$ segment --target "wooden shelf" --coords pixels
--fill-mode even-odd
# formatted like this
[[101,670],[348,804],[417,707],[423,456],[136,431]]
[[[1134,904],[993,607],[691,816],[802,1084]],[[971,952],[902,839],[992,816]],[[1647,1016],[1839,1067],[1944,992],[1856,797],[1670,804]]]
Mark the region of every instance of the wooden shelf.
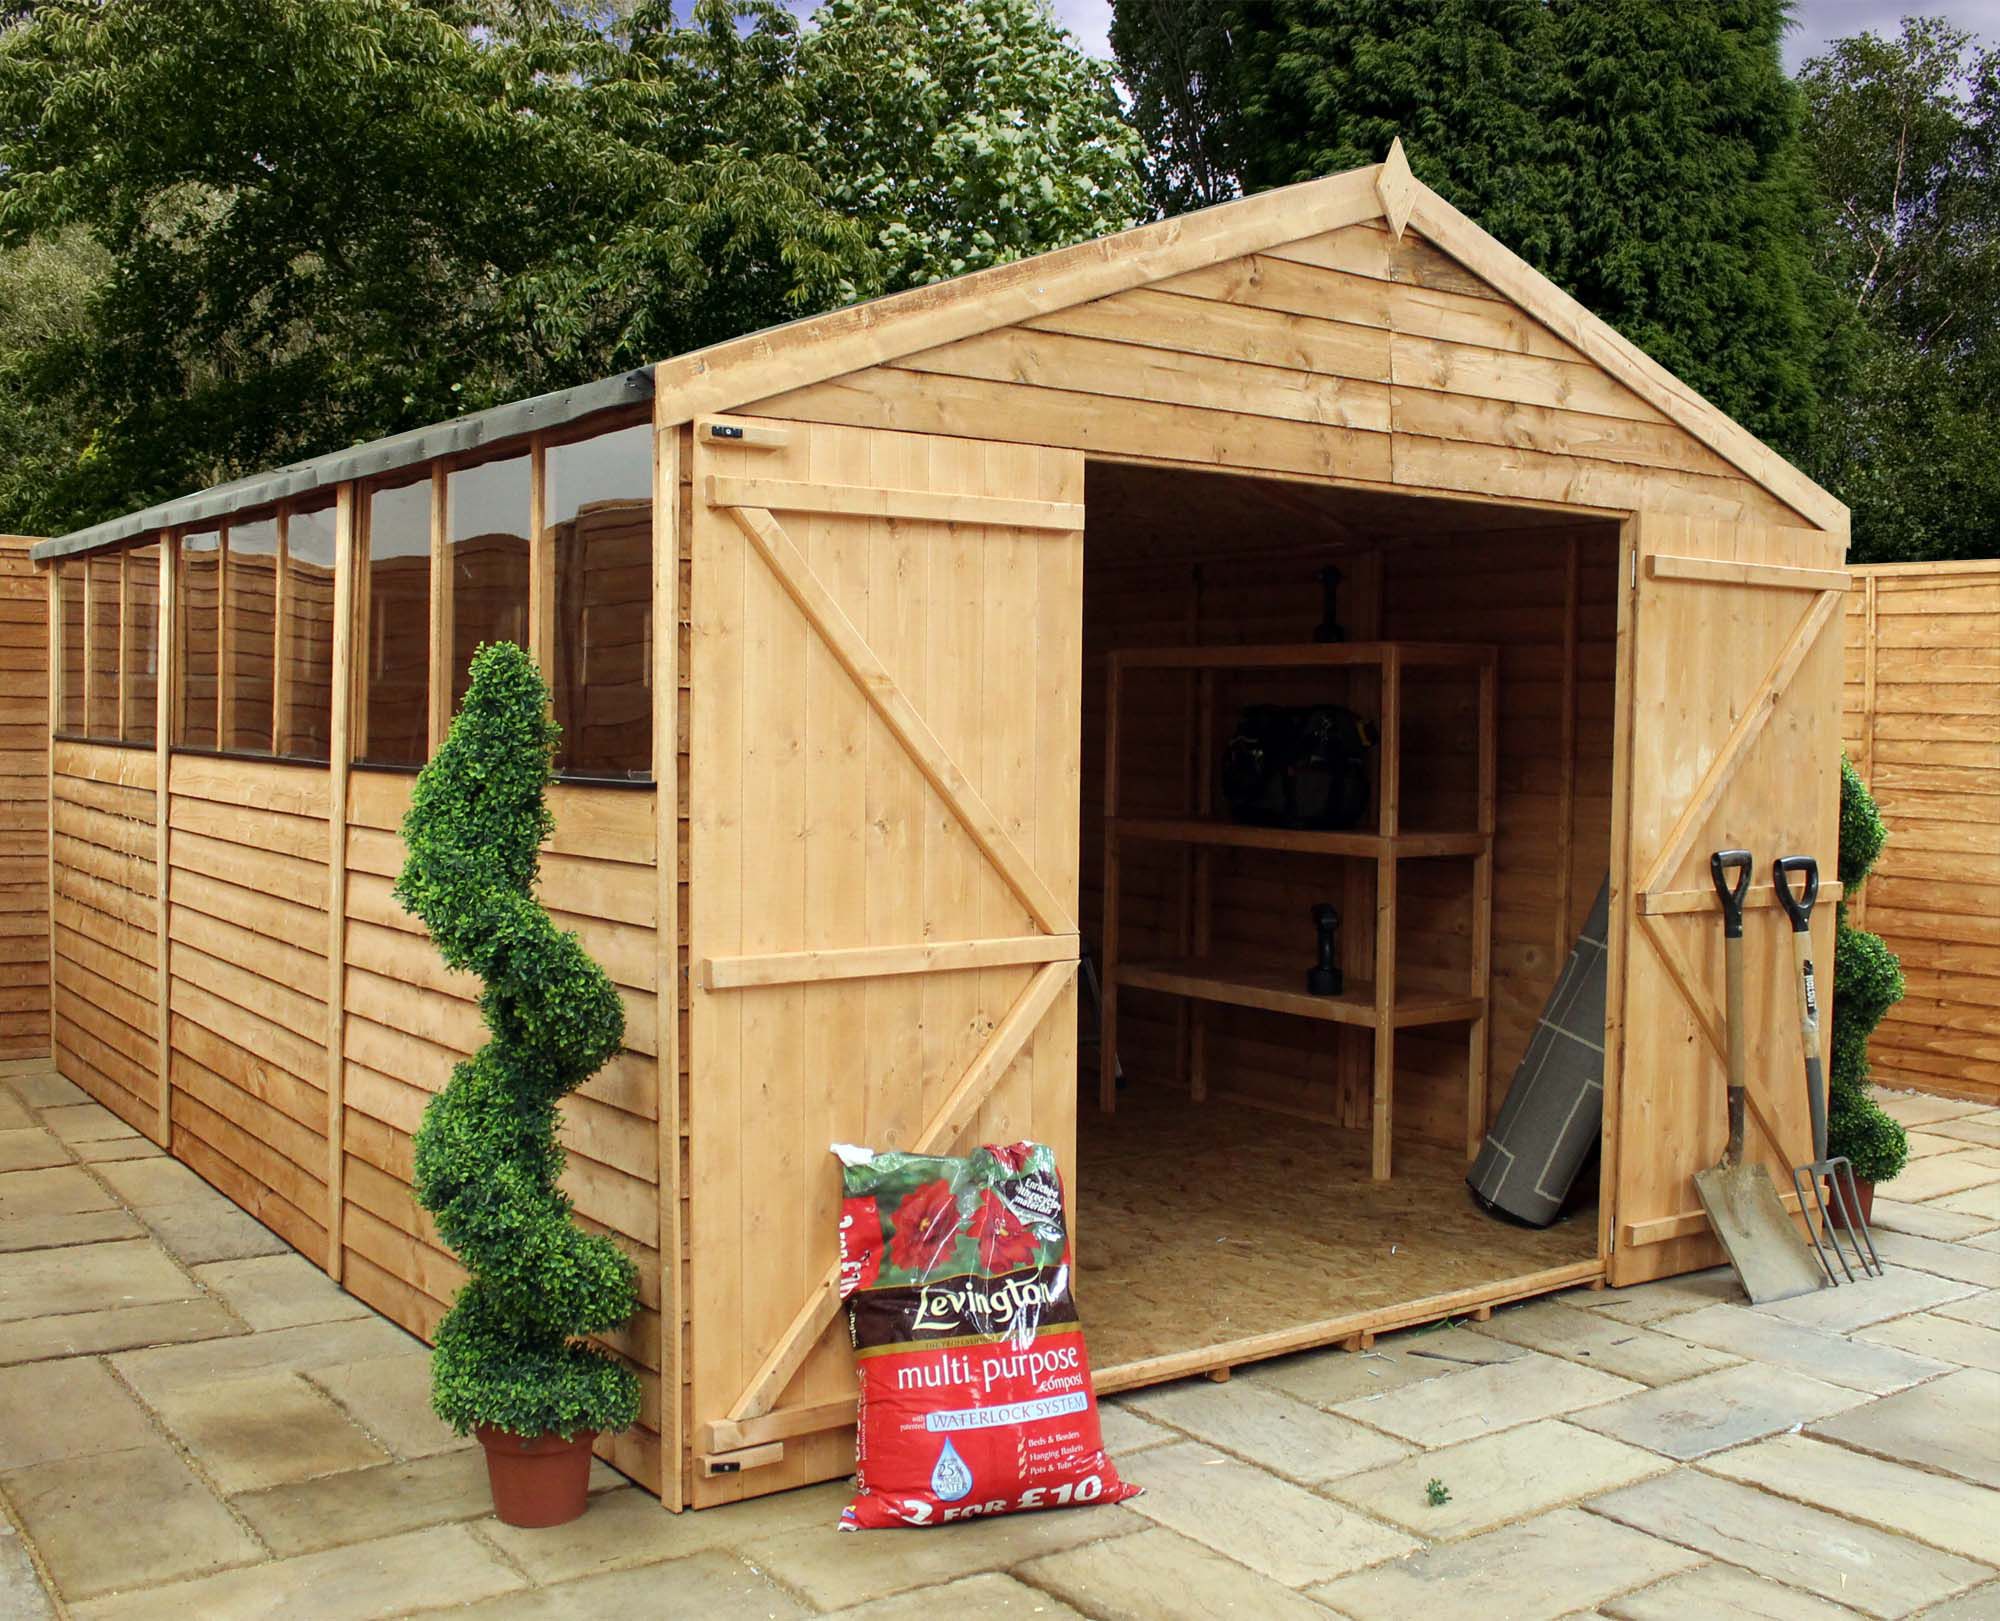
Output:
[[[1121,962],[1115,969],[1116,982],[1123,987],[1152,990],[1202,1000],[1280,1012],[1327,1022],[1372,1028],[1377,1027],[1376,988],[1373,983],[1349,979],[1340,994],[1317,996],[1304,990],[1304,969],[1282,970],[1229,963],[1210,958],[1189,957]],[[1483,997],[1398,989],[1388,1025],[1399,1028],[1467,1021],[1482,1017],[1487,1009]]]
[[1363,667],[1399,663],[1405,666],[1472,669],[1496,667],[1498,655],[1496,646],[1475,643],[1355,642],[1262,645],[1188,646],[1122,649],[1109,653],[1110,662],[1125,669],[1221,669]]
[[1352,830],[1334,831],[1296,829],[1237,823],[1214,818],[1119,817],[1108,823],[1118,837],[1151,842],[1264,849],[1316,854],[1410,858],[1483,855],[1490,850],[1491,836],[1475,831],[1444,831],[1385,834]]

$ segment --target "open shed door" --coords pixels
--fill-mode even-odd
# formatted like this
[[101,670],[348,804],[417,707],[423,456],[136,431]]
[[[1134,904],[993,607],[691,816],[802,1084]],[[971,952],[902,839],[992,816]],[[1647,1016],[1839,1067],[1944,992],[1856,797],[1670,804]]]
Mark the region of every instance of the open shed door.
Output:
[[1615,885],[1613,1018],[1622,1011],[1622,1048],[1613,1107],[1610,1282],[1623,1285],[1718,1263],[1722,1257],[1695,1196],[1692,1176],[1719,1158],[1727,1136],[1722,932],[1708,865],[1712,850],[1750,849],[1756,861],[1745,921],[1748,1125],[1745,1154],[1765,1161],[1790,1206],[1791,1166],[1812,1157],[1789,926],[1769,881],[1774,856],[1805,853],[1819,859],[1824,883],[1812,930],[1820,991],[1830,999],[1838,818],[1844,538],[1830,533],[1648,514],[1635,519],[1633,597],[1621,716],[1625,732],[1618,765],[1625,822],[1622,883]]
[[831,1142],[949,1153],[985,1141],[1044,1140],[1074,1167],[1083,473],[1080,453],[868,429],[734,418],[696,423],[692,459],[689,1204],[693,1503],[697,1506],[843,1474],[851,1465],[855,1378],[836,1298],[840,1182]]

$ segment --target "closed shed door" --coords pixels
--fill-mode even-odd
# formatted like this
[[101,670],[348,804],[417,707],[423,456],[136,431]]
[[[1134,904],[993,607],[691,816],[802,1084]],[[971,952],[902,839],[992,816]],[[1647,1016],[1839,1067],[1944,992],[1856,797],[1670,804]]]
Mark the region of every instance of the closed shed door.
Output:
[[[1717,1263],[1722,1257],[1696,1199],[1692,1176],[1720,1158],[1727,1138],[1723,935],[1708,859],[1719,848],[1748,848],[1755,861],[1745,916],[1748,1157],[1765,1162],[1790,1203],[1792,1166],[1812,1158],[1791,927],[1771,885],[1771,861],[1782,854],[1815,856],[1827,887],[1836,881],[1840,738],[1842,539],[1826,533],[1644,514],[1637,519],[1620,773],[1626,824],[1621,906],[1614,916],[1614,951],[1622,951],[1622,1053],[1613,1118],[1612,1283],[1625,1284]],[[1834,904],[1825,888],[1812,920],[1813,957],[1822,1000],[1831,1003]]]
[[1078,453],[924,435],[736,418],[696,424],[692,469],[690,825],[690,1361],[695,1505],[835,1476],[850,1467],[854,1374],[835,1295],[840,1182],[831,1142],[942,1152],[1030,1137],[1053,1144],[1069,1170],[1074,1146],[1083,474]]

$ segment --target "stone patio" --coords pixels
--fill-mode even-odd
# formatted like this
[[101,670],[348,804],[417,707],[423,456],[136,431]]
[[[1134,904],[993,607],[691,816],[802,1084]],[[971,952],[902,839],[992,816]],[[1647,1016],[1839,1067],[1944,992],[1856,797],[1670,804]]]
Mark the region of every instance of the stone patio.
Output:
[[2000,1111],[1913,1096],[1884,1101],[1920,1131],[1922,1152],[1876,1206],[1889,1277],[1765,1310],[1747,1307],[1726,1270],[1615,1293],[1580,1291],[1460,1325],[1385,1338],[1371,1353],[1319,1352],[1105,1403],[1107,1442],[1146,1494],[1123,1507],[1027,1516],[933,1533],[835,1534],[839,1484],[678,1517],[600,1465],[591,1512],[570,1527],[523,1533],[491,1519],[481,1457],[428,1412],[424,1347],[344,1293],[269,1233],[38,1062],[0,1065],[0,1617],[307,1616],[339,1621],[441,1611],[498,1619],[643,1614],[764,1619],[833,1613],[876,1621],[1203,1617],[1523,1621],[1560,1617],[2000,1617]]

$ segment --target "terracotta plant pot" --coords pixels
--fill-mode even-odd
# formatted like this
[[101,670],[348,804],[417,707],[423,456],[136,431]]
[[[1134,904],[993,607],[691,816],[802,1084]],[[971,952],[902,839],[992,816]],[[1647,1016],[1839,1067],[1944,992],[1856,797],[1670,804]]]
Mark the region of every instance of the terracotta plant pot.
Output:
[[[1855,1184],[1860,1216],[1863,1222],[1872,1224],[1875,1183],[1857,1178]],[[1836,1208],[1833,1181],[1829,1177],[1824,1193],[1830,1215]]]
[[560,1525],[581,1516],[587,1504],[589,1474],[596,1431],[581,1431],[566,1441],[552,1434],[524,1437],[483,1425],[474,1430],[485,1451],[496,1514],[504,1523],[524,1529]]

